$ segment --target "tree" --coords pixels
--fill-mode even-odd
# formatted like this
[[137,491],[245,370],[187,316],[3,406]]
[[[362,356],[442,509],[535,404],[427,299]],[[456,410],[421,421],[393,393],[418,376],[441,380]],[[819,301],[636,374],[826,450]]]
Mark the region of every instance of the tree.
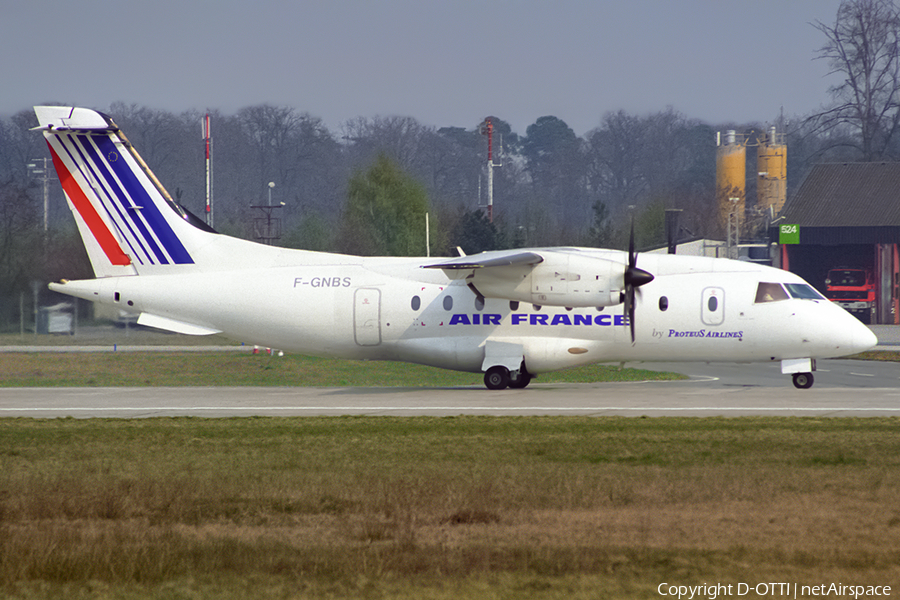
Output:
[[282,241],[282,247],[302,249],[324,252],[333,252],[333,231],[326,221],[315,212],[311,212],[303,216],[298,226],[287,233]]
[[456,246],[461,247],[466,254],[473,254],[485,251],[499,249],[501,245],[501,237],[496,227],[481,210],[470,210],[463,213],[458,220],[451,237],[450,245],[454,251]]
[[429,137],[423,148],[423,155],[428,181],[427,185],[431,196],[443,203],[450,203],[456,206],[463,206],[471,203],[477,196],[479,172],[484,167],[480,154],[482,138],[477,131],[467,130],[460,127],[446,127],[438,130],[435,135]]
[[665,207],[663,202],[652,202],[635,215],[635,234],[636,246],[639,248],[647,248],[664,246],[666,242],[665,235]]
[[359,117],[348,121],[343,125],[343,138],[351,142],[350,150],[356,161],[370,161],[375,156],[383,154],[397,163],[402,169],[412,173],[421,174],[424,169],[423,161],[424,154],[423,149],[429,138],[436,135],[433,129],[420,123],[411,117],[390,116],[370,118]]
[[812,117],[819,128],[829,130],[842,125],[850,125],[858,134],[858,142],[853,143],[865,161],[879,160],[884,157],[897,131],[900,120],[900,28],[900,15],[893,0],[845,0],[840,4],[834,25],[827,25],[819,21],[813,25],[826,36],[827,41],[818,52],[818,57],[828,61],[832,74],[840,74],[841,82],[828,90],[836,104],[827,110]]
[[645,125],[639,117],[630,115],[624,111],[604,115],[601,126],[588,133],[588,154],[587,175],[590,188],[606,200],[614,209],[636,204],[648,185],[647,178],[642,169],[645,163],[642,158],[645,147]]
[[593,206],[593,220],[588,232],[589,243],[602,248],[610,248],[614,243],[614,229],[610,219],[609,211],[605,203],[598,199]]
[[564,121],[553,116],[543,116],[527,128],[522,150],[527,162],[527,170],[531,177],[535,194],[553,207],[555,213],[564,224],[571,225],[577,223],[583,225],[589,214],[589,203],[585,198],[582,175],[583,171],[582,166],[581,141]]
[[43,254],[38,205],[21,185],[9,182],[0,184],[0,327],[12,320],[14,298],[21,292],[28,290],[30,281],[41,278],[43,269],[41,258]]
[[354,254],[371,255],[406,256],[425,254],[425,215],[429,210],[429,203],[424,187],[403,172],[396,163],[384,154],[380,154],[373,165],[365,172],[358,172],[351,177],[348,188],[348,198],[343,215],[340,245],[343,251]]
[[285,202],[282,216],[285,232],[298,226],[307,214],[316,213],[326,219],[335,220],[344,196],[345,164],[341,148],[334,136],[319,118],[292,108],[264,104],[242,108],[233,119],[214,115],[212,126],[214,143],[213,158],[217,188],[231,194],[233,198],[223,198],[223,193],[217,194],[217,199],[229,201],[233,206],[229,213],[232,219],[242,218],[241,207],[266,202],[269,181],[274,183],[273,202]]

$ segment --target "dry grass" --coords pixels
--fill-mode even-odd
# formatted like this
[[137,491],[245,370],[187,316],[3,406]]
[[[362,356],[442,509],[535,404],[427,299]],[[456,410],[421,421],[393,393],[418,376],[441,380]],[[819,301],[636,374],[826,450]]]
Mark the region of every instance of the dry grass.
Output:
[[[72,386],[189,386],[214,384],[218,386],[447,386],[482,385],[482,374],[464,373],[405,363],[370,361],[356,361],[293,355],[281,357],[258,354],[223,352],[93,352],[85,353],[0,353],[0,387],[36,386],[41,387]],[[626,369],[605,365],[592,365],[541,375],[538,382],[584,382],[676,379],[685,378],[677,374],[635,369]]]
[[888,350],[890,351],[869,351],[861,353],[848,357],[849,358],[859,360],[867,360],[891,362],[900,362],[900,351]]
[[265,597],[502,598],[658,597],[655,586],[665,581],[681,584],[748,581],[847,582],[900,585],[899,421],[892,419],[662,419],[588,418],[346,418],[80,421],[0,420],[0,595],[25,598]]

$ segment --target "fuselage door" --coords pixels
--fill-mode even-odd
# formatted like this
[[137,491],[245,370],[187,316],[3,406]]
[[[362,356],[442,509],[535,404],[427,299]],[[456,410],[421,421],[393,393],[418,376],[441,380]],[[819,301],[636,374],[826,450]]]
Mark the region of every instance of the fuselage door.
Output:
[[707,325],[721,325],[725,317],[725,296],[724,289],[717,287],[706,287],[702,292],[701,315],[702,322]]
[[361,346],[375,346],[381,344],[380,321],[380,290],[373,288],[358,288],[355,293],[354,300],[354,335],[356,343]]

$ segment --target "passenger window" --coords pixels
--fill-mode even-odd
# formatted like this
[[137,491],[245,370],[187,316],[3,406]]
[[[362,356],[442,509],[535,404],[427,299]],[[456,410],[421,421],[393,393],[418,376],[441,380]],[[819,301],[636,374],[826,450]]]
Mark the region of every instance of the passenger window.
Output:
[[475,308],[477,311],[481,311],[484,309],[485,301],[484,297],[480,296],[476,296],[475,301]]
[[411,303],[411,307],[413,311],[418,311],[421,305],[421,300],[419,296],[416,295],[412,297]]
[[757,290],[755,302],[760,303],[772,302],[786,300],[789,298],[783,287],[777,283],[760,282]]
[[707,287],[702,291],[701,300],[701,318],[702,322],[708,325],[720,325],[724,322],[725,316],[725,289],[717,287]]
[[536,311],[540,311],[542,307],[541,305],[534,304],[533,306],[533,310]]
[[666,311],[668,308],[668,301],[667,297],[663,296],[659,298],[659,310],[662,311]]
[[511,310],[516,312],[519,308],[519,302],[517,301],[510,301],[509,304]]
[[452,310],[453,304],[453,300],[452,296],[449,296],[449,295],[444,297],[443,302],[443,308],[447,311],[448,311]]

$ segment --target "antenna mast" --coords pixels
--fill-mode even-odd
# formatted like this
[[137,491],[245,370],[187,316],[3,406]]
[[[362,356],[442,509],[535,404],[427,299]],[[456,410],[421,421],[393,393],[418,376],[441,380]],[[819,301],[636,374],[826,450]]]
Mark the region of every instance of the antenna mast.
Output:
[[211,143],[210,120],[208,112],[201,121],[202,129],[202,136],[205,146],[206,178],[206,203],[205,207],[206,221],[207,225],[213,227],[212,195],[211,160]]
[[481,134],[487,136],[488,145],[487,152],[487,213],[489,222],[493,223],[493,168],[501,166],[500,163],[493,163],[493,125],[491,117],[487,117],[481,127]]

